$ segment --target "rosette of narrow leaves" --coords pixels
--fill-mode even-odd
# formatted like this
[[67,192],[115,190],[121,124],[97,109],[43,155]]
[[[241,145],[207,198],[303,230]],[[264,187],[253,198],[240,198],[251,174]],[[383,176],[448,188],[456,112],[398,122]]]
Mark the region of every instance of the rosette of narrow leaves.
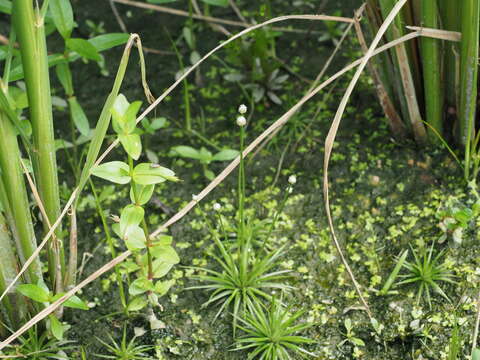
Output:
[[258,303],[249,305],[246,312],[243,317],[239,318],[239,323],[238,328],[246,333],[239,337],[236,342],[236,347],[233,351],[246,350],[251,351],[246,359],[284,360],[291,359],[291,354],[299,355],[303,357],[307,356],[316,356],[304,349],[301,345],[313,343],[314,341],[297,334],[311,327],[314,324],[308,323],[297,324],[297,320],[304,314],[304,311],[290,313],[291,307],[285,309],[279,300],[273,299],[268,308]]
[[434,291],[442,296],[448,301],[451,301],[439,285],[439,282],[445,282],[453,284],[457,283],[453,280],[454,276],[445,263],[439,263],[446,250],[441,251],[433,258],[433,250],[434,242],[428,251],[421,258],[412,247],[415,262],[404,261],[403,267],[408,270],[408,273],[400,276],[405,280],[397,282],[397,285],[412,283],[416,284],[418,286],[417,295],[417,304],[422,300],[424,294],[431,309],[431,292]]
[[213,291],[208,301],[203,304],[202,308],[214,303],[219,303],[220,307],[214,319],[218,317],[222,311],[228,311],[229,306],[233,304],[234,328],[241,309],[245,310],[246,306],[259,302],[260,297],[271,301],[271,296],[267,292],[268,289],[288,290],[293,288],[280,282],[288,277],[289,270],[271,271],[278,263],[278,258],[284,254],[284,247],[258,258],[254,256],[254,252],[250,245],[246,244],[240,253],[240,259],[236,259],[218,238],[214,237],[215,243],[221,255],[209,254],[222,267],[220,271],[202,268],[194,268],[200,271],[204,271],[208,275],[198,275],[193,277],[207,283],[206,285],[194,286],[187,289],[205,289]]
[[138,336],[134,336],[127,342],[126,326],[124,326],[123,331],[122,339],[120,343],[114,340],[111,334],[106,334],[110,340],[110,344],[97,337],[97,340],[102,344],[106,351],[110,355],[95,354],[95,356],[99,358],[110,359],[134,360],[147,359],[151,359],[152,357],[148,355],[148,352],[154,348],[154,346],[144,345],[137,345],[136,340]]

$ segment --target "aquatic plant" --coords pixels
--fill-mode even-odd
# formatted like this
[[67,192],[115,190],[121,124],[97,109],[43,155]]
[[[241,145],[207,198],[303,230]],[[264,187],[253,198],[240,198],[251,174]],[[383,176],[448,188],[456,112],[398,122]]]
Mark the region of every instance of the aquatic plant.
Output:
[[133,336],[127,343],[127,336],[126,325],[124,325],[123,330],[122,337],[120,342],[115,341],[115,340],[111,334],[107,334],[110,341],[110,344],[101,339],[96,337],[99,342],[103,345],[104,349],[108,354],[95,354],[97,357],[106,359],[127,360],[134,360],[149,359],[153,358],[147,353],[154,348],[154,346],[144,345],[139,345],[136,343],[137,339],[137,335]]
[[[286,278],[288,270],[271,271],[278,265],[278,260],[284,253],[285,245],[274,251],[262,250],[254,247],[255,240],[252,235],[256,233],[250,226],[252,222],[247,222],[244,209],[246,193],[245,188],[245,171],[243,155],[241,158],[238,179],[238,223],[236,229],[236,241],[228,248],[217,235],[212,231],[213,238],[220,255],[209,254],[221,268],[220,272],[205,268],[193,268],[199,271],[205,271],[206,275],[196,275],[192,277],[209,284],[190,287],[187,289],[204,289],[213,291],[208,301],[203,304],[204,307],[217,302],[221,304],[215,319],[224,311],[228,311],[231,304],[233,308],[233,327],[235,332],[237,319],[241,311],[245,310],[247,306],[252,306],[260,302],[259,297],[270,300],[271,296],[266,290],[270,289],[287,290],[292,288],[280,281]],[[246,111],[246,107],[239,106],[239,110],[241,114],[236,121],[240,129],[240,153],[243,153],[246,120],[243,115]],[[224,232],[225,241],[228,237],[219,216],[220,226]],[[296,178],[291,177],[291,183],[296,182]],[[274,219],[272,226],[276,223]]]
[[301,346],[315,342],[307,337],[297,335],[314,325],[311,323],[302,323],[298,324],[297,320],[304,314],[303,310],[291,313],[291,307],[285,308],[282,304],[282,298],[279,299],[272,299],[270,303],[267,307],[260,303],[252,304],[248,306],[246,311],[243,316],[239,318],[239,323],[238,328],[245,333],[237,338],[235,351],[244,350],[248,350],[249,352],[247,359],[284,360],[291,359],[290,353],[304,357],[309,356],[315,357],[316,355],[308,351]]
[[445,249],[441,251],[433,257],[434,244],[433,242],[430,248],[421,258],[412,247],[412,251],[414,258],[414,262],[405,261],[402,266],[409,272],[399,276],[404,279],[396,283],[396,285],[400,285],[412,283],[417,286],[417,295],[416,299],[418,304],[422,301],[424,294],[430,309],[432,305],[431,298],[432,291],[438,293],[448,301],[450,300],[438,283],[443,282],[454,284],[457,283],[453,280],[454,276],[445,263],[440,263],[440,260],[445,253]]

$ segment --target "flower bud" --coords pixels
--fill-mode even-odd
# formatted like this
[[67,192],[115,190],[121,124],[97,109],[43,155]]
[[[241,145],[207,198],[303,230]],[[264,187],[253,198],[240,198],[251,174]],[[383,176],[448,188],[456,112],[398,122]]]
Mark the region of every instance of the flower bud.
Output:
[[238,109],[238,112],[243,115],[244,114],[248,111],[246,110],[248,110],[246,105],[245,104],[241,104]]
[[289,184],[294,185],[296,184],[297,180],[296,176],[294,175],[290,175],[288,179]]
[[245,126],[247,122],[246,118],[243,116],[239,116],[236,121],[237,125],[241,127]]

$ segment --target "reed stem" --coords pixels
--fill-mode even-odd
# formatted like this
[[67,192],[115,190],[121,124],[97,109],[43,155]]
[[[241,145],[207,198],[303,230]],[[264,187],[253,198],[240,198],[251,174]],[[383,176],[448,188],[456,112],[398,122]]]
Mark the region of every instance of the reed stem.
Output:
[[[60,213],[60,206],[53,121],[48,61],[44,23],[44,19],[39,8],[34,9],[33,0],[13,0],[12,19],[18,39],[22,56],[22,62],[29,104],[30,120],[32,124],[33,147],[31,155],[40,196],[50,223],[54,223]],[[65,271],[65,263],[63,247],[61,239],[61,227],[59,226],[55,232],[58,240],[54,244],[53,236],[47,249],[51,284],[61,284],[61,279],[57,279],[57,266],[61,267],[61,276]],[[44,221],[44,231],[48,232],[49,228],[46,221]],[[56,264],[59,258],[60,264]]]
[[465,166],[464,170],[465,180],[470,180],[470,165],[472,154],[472,140],[474,140],[477,91],[479,42],[480,0],[464,0],[462,3],[462,16],[461,20],[462,24],[461,61],[460,86],[460,99],[459,118],[460,138],[461,144],[465,146]]
[[[438,133],[443,135],[443,101],[444,97],[443,90],[443,86],[441,80],[441,75],[440,44],[439,40],[425,37],[421,40],[421,47],[424,81],[426,116],[426,120]],[[422,8],[422,25],[431,28],[438,28],[438,10],[436,0],[424,0],[421,2]],[[438,142],[438,137],[429,129],[429,137],[431,141]]]

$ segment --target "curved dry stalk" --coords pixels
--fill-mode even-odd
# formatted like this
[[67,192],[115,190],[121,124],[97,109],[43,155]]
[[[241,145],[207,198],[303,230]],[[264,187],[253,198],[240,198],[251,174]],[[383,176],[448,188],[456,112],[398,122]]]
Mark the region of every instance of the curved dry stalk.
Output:
[[353,283],[357,293],[370,318],[372,318],[372,313],[365,299],[362,294],[360,287],[344,255],[341,247],[336,235],[330,210],[329,187],[328,172],[330,157],[332,152],[335,139],[340,123],[342,117],[349,99],[353,91],[355,86],[359,79],[369,60],[374,54],[376,48],[380,42],[384,34],[407,0],[399,0],[386,18],[376,35],[373,41],[358,67],[340,103],[326,139],[325,145],[323,185],[324,201],[328,221],[331,234],[335,245],[343,263]]
[[[117,3],[118,3],[132,6],[166,13],[179,16],[188,17],[195,19],[207,21],[222,24],[241,27],[247,28],[251,27],[251,24],[235,21],[218,18],[214,17],[195,14],[190,14],[189,12],[185,11],[157,5],[141,2],[129,0],[112,0]],[[322,15],[317,16],[324,16],[330,18],[325,20],[342,22],[351,23],[353,20],[347,17],[342,17]],[[300,30],[284,28],[273,28],[273,30],[285,32],[304,33],[304,30]]]
[[[107,263],[70,290],[63,296],[36,315],[13,334],[5,340],[0,343],[0,351],[30,328],[53,312],[65,301],[81,289],[105,273],[113,268],[131,255],[131,251],[126,251]],[[342,69],[305,96],[294,106],[268,128],[245,149],[243,155],[245,157],[268,136],[276,129],[281,126],[307,101],[328,85],[344,74],[362,63],[368,57],[364,56]],[[206,196],[232,172],[239,163],[240,157],[237,157],[206,187],[197,196],[197,200],[191,201],[183,208],[155,231],[151,235],[152,239],[186,215],[194,206]],[[27,261],[12,284],[16,282],[40,251],[50,237],[65,215],[75,199],[79,189],[77,187],[72,194],[60,216],[46,235],[42,242],[32,256]],[[372,53],[376,55],[406,41],[422,36],[421,31],[416,31],[403,36],[380,47]],[[118,143],[113,142],[109,147],[100,157],[95,164],[98,164]],[[5,296],[6,292],[0,296],[0,301]],[[146,116],[148,112],[141,115]]]

